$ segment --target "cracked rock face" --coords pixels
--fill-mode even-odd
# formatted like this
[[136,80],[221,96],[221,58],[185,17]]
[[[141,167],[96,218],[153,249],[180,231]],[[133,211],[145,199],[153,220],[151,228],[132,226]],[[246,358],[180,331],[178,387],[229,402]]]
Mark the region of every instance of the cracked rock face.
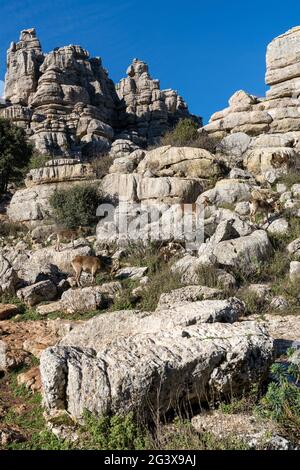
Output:
[[300,27],[295,27],[275,39],[268,45],[266,57],[266,84],[270,86],[265,97],[260,98],[252,95],[242,90],[236,92],[229,100],[229,107],[212,115],[209,123],[205,128],[208,133],[222,138],[223,152],[226,156],[230,144],[226,140],[227,135],[244,133],[251,137],[250,142],[244,148],[245,138],[239,147],[244,157],[244,166],[256,175],[262,172],[264,179],[269,180],[268,172],[273,172],[277,176],[294,167],[299,153],[300,99]]
[[80,326],[64,338],[58,345],[43,352],[41,359],[41,371],[44,393],[44,402],[48,409],[66,409],[72,416],[80,418],[85,408],[99,414],[109,412],[127,413],[132,410],[141,412],[150,420],[154,410],[163,413],[183,402],[197,403],[208,398],[234,392],[240,392],[263,378],[267,372],[272,358],[273,342],[262,327],[253,322],[229,324],[213,322],[235,321],[242,312],[241,303],[234,298],[227,301],[207,301],[187,303],[177,307],[152,313],[140,312],[117,312],[107,315],[102,315]]
[[73,45],[56,48],[48,54],[44,54],[34,28],[21,31],[20,40],[11,44],[7,54],[7,71],[5,81],[5,95],[6,105],[0,112],[1,116],[12,119],[16,124],[26,129],[29,136],[39,153],[53,156],[98,156],[108,151],[117,131],[131,140],[145,143],[160,136],[177,122],[180,117],[189,117],[188,107],[174,90],[160,90],[159,82],[150,78],[147,64],[135,60],[129,69],[127,77],[116,88],[102,65],[101,59],[90,57],[89,52],[78,45]]
[[153,80],[149,73],[148,65],[139,59],[134,59],[132,63],[127,70],[127,77],[121,80],[116,88],[120,99],[125,101],[128,124],[128,129],[132,132],[136,132],[150,143],[153,142],[170,128],[174,126],[174,124],[179,118],[190,117],[187,105],[176,91],[170,89],[166,90],[160,90],[160,85],[159,80]]
[[162,413],[177,405],[177,400],[184,399],[195,403],[200,400],[206,400],[208,394],[225,394],[233,391],[238,392],[249,386],[249,379],[255,383],[266,371],[266,364],[270,364],[272,340],[267,339],[262,330],[252,323],[231,326],[222,324],[190,326],[187,331],[177,326],[173,331],[162,331],[154,335],[150,333],[116,340],[109,348],[97,353],[93,349],[58,346],[47,350],[43,353],[41,366],[45,403],[50,408],[63,408],[65,405],[72,416],[81,417],[84,409],[101,414],[109,411],[123,413],[138,409],[151,416],[151,408],[157,406],[157,393],[159,389],[159,411]]

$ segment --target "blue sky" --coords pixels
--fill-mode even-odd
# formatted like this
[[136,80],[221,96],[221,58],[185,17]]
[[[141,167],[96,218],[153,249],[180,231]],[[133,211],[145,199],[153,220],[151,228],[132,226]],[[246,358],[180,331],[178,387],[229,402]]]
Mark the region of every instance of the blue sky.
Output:
[[300,2],[293,0],[252,1],[222,0],[206,1],[198,0],[153,0],[149,1],[127,0],[56,0],[14,0],[6,1],[0,0],[0,79],[4,80],[6,55],[6,50],[11,41],[18,39],[20,29],[36,27],[44,51],[48,52],[55,47],[71,44],[79,44],[88,49],[92,55],[101,56],[105,67],[109,70],[110,77],[116,82],[125,75],[126,68],[134,57],[148,61],[152,77],[160,79],[162,88],[173,88],[179,91],[189,105],[191,112],[203,116],[206,122],[212,113],[227,106],[228,99],[237,89],[244,89],[252,94],[264,95],[266,88],[264,84],[265,64],[265,49],[270,40],[290,28],[300,24]]

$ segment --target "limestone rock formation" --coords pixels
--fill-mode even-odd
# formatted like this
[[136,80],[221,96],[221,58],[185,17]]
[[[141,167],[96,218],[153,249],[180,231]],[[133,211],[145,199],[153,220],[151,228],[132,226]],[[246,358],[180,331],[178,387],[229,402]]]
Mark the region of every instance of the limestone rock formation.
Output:
[[[116,88],[120,99],[125,101],[128,124],[128,130],[135,132],[149,142],[153,142],[169,129],[181,118],[190,117],[190,115],[186,104],[176,91],[170,89],[164,90],[160,90],[160,85],[159,80],[153,80],[149,73],[148,65],[144,62],[135,58],[127,70],[127,77],[121,80]],[[201,122],[199,119],[199,126]]]
[[186,105],[176,92],[170,90],[160,91],[158,81],[150,78],[147,65],[139,61],[135,61],[130,69],[128,78],[123,80],[116,88],[103,67],[100,57],[90,57],[89,52],[79,46],[73,45],[60,47],[47,54],[43,53],[35,29],[28,29],[21,32],[20,40],[11,44],[7,56],[7,70],[5,82],[5,94],[6,106],[0,109],[0,115],[11,119],[26,130],[39,153],[55,156],[73,157],[78,155],[92,157],[107,152],[117,133],[122,138],[144,143],[160,136],[182,117],[190,116]]
[[[229,107],[214,114],[204,129],[210,134],[223,138],[231,134],[244,133],[251,137],[247,145],[246,139],[240,140],[240,145],[235,145],[241,150],[246,168],[256,174],[270,172],[285,172],[289,169],[299,165],[300,109],[300,27],[295,27],[272,41],[268,46],[266,60],[267,64],[266,83],[271,88],[266,92],[266,97],[260,98],[253,96],[242,90],[235,93],[229,101]],[[223,152],[227,153],[228,143],[225,138],[221,143],[224,147]],[[268,180],[268,174],[264,178]]]
[[225,313],[226,302],[228,311],[240,311],[240,304],[233,300],[230,307],[228,301],[204,301],[146,315],[129,312],[116,312],[110,315],[108,328],[106,315],[102,315],[86,323],[57,346],[44,351],[41,357],[41,372],[44,394],[44,402],[48,409],[66,409],[73,417],[80,418],[86,409],[97,414],[104,414],[108,412],[127,413],[133,410],[143,413],[148,419],[152,419],[151,409],[163,414],[178,404],[178,400],[192,403],[229,393],[240,393],[261,379],[266,375],[272,356],[273,343],[263,328],[252,322],[246,322],[229,325],[221,323],[209,324],[205,322],[217,321],[221,310]]

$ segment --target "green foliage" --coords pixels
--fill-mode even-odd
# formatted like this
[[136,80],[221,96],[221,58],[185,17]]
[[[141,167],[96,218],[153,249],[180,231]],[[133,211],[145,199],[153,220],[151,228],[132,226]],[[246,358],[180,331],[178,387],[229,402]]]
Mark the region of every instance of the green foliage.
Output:
[[284,431],[294,439],[300,439],[300,389],[298,385],[300,378],[300,371],[299,366],[292,364],[285,366],[284,364],[276,363],[271,368],[271,373],[274,379],[269,385],[266,394],[261,400],[258,410],[265,417],[270,418],[278,422]]
[[237,292],[237,297],[245,303],[245,311],[246,315],[256,314],[257,313],[261,313],[265,310],[266,306],[266,302],[261,298],[254,292],[253,292],[246,287],[241,289]]
[[144,448],[144,436],[142,431],[137,424],[132,412],[125,416],[116,415],[112,416],[105,416],[98,418],[86,411],[84,414],[84,424],[81,432],[85,434],[85,443],[84,448],[102,450],[136,450]]
[[0,118],[0,194],[5,192],[7,189],[8,183],[12,181],[16,181],[23,176],[22,170],[28,163],[32,154],[32,146],[27,141],[25,131],[21,128],[14,125],[8,120]]
[[54,211],[54,216],[58,224],[67,228],[75,228],[81,226],[94,226],[97,222],[96,212],[97,208],[101,202],[101,195],[99,189],[93,186],[81,185],[75,185],[69,189],[55,191],[50,200],[50,204]]
[[183,286],[182,285],[179,274],[170,272],[170,270],[166,265],[160,267],[155,273],[150,276],[149,283],[145,286],[145,290],[143,292],[141,300],[138,304],[138,308],[145,311],[152,311],[156,309],[161,294],[170,292]]
[[200,266],[197,270],[197,272],[198,284],[212,288],[218,288],[222,289],[222,285],[219,280],[219,277],[218,270],[215,266],[211,265],[212,266]]
[[94,170],[95,174],[96,177],[100,179],[109,173],[109,169],[112,164],[113,164],[113,160],[112,157],[107,154],[105,155],[101,155],[95,158],[91,161],[91,164]]
[[218,142],[207,134],[198,132],[199,125],[191,119],[185,118],[186,119],[181,119],[173,130],[168,132],[161,138],[160,145],[171,145],[177,147],[187,146],[206,149],[211,152],[214,152],[216,148]]
[[149,439],[148,448],[159,450],[241,450],[247,450],[247,446],[240,440],[233,436],[231,437],[220,439],[208,432],[198,433],[192,426],[190,421],[179,418],[175,418],[172,424],[160,426],[155,436]]
[[299,184],[300,178],[300,170],[299,168],[295,168],[290,170],[289,170],[287,174],[280,177],[279,182],[285,184],[286,186],[289,191],[294,184]]
[[26,172],[31,170],[34,169],[40,168],[45,166],[46,163],[50,160],[51,160],[51,157],[39,154],[37,152],[33,152],[32,156],[31,156],[30,160],[26,169]]
[[3,421],[5,425],[10,425],[19,430],[24,437],[23,442],[13,442],[8,444],[7,448],[13,450],[67,450],[72,448],[71,444],[58,438],[51,432],[47,429],[45,420],[43,415],[42,398],[39,393],[30,393],[23,384],[22,386],[17,385],[16,374],[12,374],[10,381],[11,393],[14,400],[18,400],[21,398],[26,405],[21,412],[17,411],[12,407],[6,414]]

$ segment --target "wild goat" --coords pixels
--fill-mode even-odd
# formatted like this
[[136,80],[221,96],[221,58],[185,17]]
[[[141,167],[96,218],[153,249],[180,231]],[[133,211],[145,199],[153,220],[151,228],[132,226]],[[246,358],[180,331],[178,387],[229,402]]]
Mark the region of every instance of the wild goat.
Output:
[[72,242],[73,247],[74,249],[74,240],[85,232],[85,230],[83,227],[79,226],[78,228],[74,229],[59,229],[52,234],[48,237],[48,241],[52,239],[52,237],[56,236],[56,243],[55,247],[56,251],[60,251],[61,247],[61,242],[64,241]]
[[279,213],[281,209],[281,205],[278,199],[278,195],[274,193],[267,189],[254,189],[251,194],[250,205],[250,215],[252,222],[255,222],[255,217],[258,212],[266,213],[268,224],[269,222],[269,213],[274,212]]
[[98,272],[104,272],[108,273],[113,274],[119,269],[119,260],[115,260],[111,263],[106,262],[103,257],[89,256],[82,256],[78,255],[72,260],[71,265],[75,273],[75,277],[76,281],[78,287],[80,287],[80,278],[82,272],[88,272],[92,274],[92,283],[95,284],[95,277]]

